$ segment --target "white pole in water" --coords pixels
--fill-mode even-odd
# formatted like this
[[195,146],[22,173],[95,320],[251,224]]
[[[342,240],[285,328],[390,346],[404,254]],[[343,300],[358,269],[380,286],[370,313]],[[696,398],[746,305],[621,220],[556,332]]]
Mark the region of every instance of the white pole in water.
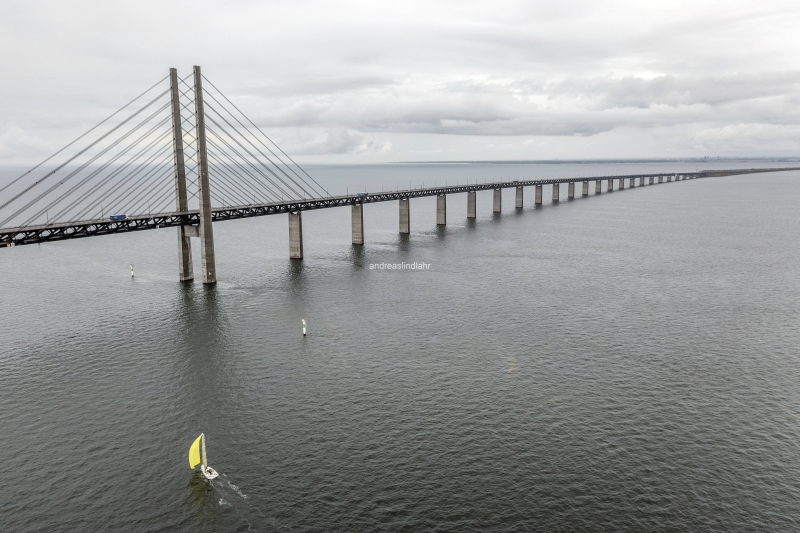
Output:
[[306,327],[307,323],[305,318],[303,318],[302,321],[302,327],[303,335],[305,338],[306,334]]
[[131,272],[131,276],[133,279],[134,275],[134,268],[132,264],[130,266]]

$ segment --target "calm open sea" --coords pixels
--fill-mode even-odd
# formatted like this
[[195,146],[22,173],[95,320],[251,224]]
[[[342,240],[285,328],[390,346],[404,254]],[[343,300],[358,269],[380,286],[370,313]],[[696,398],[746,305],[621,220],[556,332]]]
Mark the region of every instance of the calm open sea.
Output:
[[[514,210],[514,190],[504,191],[502,215],[491,215],[491,192],[478,193],[478,220],[466,222],[466,194],[449,196],[447,228],[435,226],[435,198],[411,200],[412,235],[399,237],[397,203],[365,205],[366,246],[350,246],[350,208],[304,212],[305,260],[290,262],[286,215],[215,224],[218,285],[179,284],[175,228],[0,250],[0,531],[222,531],[490,531],[798,531],[800,522],[800,171],[703,179],[617,191],[566,201],[553,205],[546,185],[544,206],[533,208],[533,189],[526,189],[525,209]],[[542,176],[694,170],[713,167],[696,163],[546,165],[441,164],[308,167],[310,173],[333,192]],[[210,484],[188,467],[187,448],[201,431],[207,435],[209,463],[221,476]],[[370,263],[430,263],[424,271],[374,270]],[[307,318],[309,335],[302,338],[301,318]],[[194,241],[196,273],[199,279],[198,241]]]

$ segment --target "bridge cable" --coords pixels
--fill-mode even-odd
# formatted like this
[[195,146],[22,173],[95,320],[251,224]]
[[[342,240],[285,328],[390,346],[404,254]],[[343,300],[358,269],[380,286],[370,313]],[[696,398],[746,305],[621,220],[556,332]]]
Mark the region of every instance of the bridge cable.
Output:
[[[120,204],[127,202],[135,195],[138,187],[147,183],[155,174],[156,171],[138,180],[127,179],[125,183],[131,183],[126,189],[121,191],[117,190],[110,191],[111,193],[104,196],[103,201],[109,201],[109,210],[112,211],[116,210]],[[173,155],[167,148],[160,153],[166,154],[160,162],[160,165],[166,165],[169,159]],[[113,192],[119,193],[112,199],[109,198]]]
[[[262,152],[248,137],[244,135],[212,106],[209,103],[208,107],[218,114],[222,120],[223,120],[244,139],[257,151],[271,163],[288,179],[312,198],[320,192],[314,190],[313,186],[298,177],[302,183],[311,189],[312,193],[309,192],[306,188],[299,184],[281,168],[281,166],[276,163],[267,155]],[[246,126],[228,110],[210,93],[210,97],[216,102],[235,120],[239,123],[239,125],[247,131]],[[274,154],[274,152],[262,142],[259,143],[266,148],[274,157],[280,161],[279,157]],[[286,165],[286,163],[282,161],[280,162]]]
[[[226,139],[218,134],[212,129],[206,129],[230,150],[237,155],[259,175],[261,176],[279,192],[278,196],[290,196],[287,192],[273,181],[251,162],[233,147],[228,142]],[[264,184],[248,171],[241,162],[236,160],[236,158],[231,158],[231,161],[242,169],[246,174],[251,176],[255,179],[257,183],[261,183],[261,187],[268,189],[274,194],[276,193],[265,184]]]
[[[166,104],[165,106],[156,111],[139,124],[84,163],[66,176],[60,181],[41,194],[0,223],[0,227],[2,227],[11,220],[15,218],[24,211],[48,195],[54,190],[61,186],[109,151],[114,148],[160,112],[164,110],[170,104]],[[33,186],[28,188],[29,191]]]
[[56,152],[4,186],[0,189],[0,193],[16,183],[21,179],[35,170],[56,156],[112,118],[140,98],[167,79],[170,76],[166,76],[142,93],[113,113]]
[[258,203],[257,197],[267,198],[267,202],[273,201],[271,195],[267,194],[266,197],[262,191],[256,191],[252,188],[247,187],[248,183],[235,168],[221,164],[215,163],[214,172],[228,179],[227,183],[224,180],[215,180],[215,183],[226,183],[231,190],[238,191],[239,197],[243,199],[243,204],[247,204]]
[[[0,211],[13,202],[50,177],[74,160],[114,132],[138,115],[159,99],[169,92],[168,90],[160,94],[154,99],[149,102],[142,108],[137,111],[132,115],[110,130],[105,134],[52,171],[47,174],[9,200],[0,206]],[[3,227],[10,220],[16,217],[22,211],[28,208],[32,204],[28,204],[27,206],[2,222],[0,222],[0,227]],[[166,108],[170,105],[168,104],[156,113]],[[51,188],[46,194],[54,189]],[[41,196],[34,201],[34,202],[41,198]]]
[[[305,190],[301,193],[288,184],[273,172],[269,167],[265,165],[234,137],[227,132],[224,127],[220,125],[214,120],[213,116],[208,116],[209,121],[216,126],[223,132],[254,160],[258,163],[287,189],[295,195],[305,197]],[[266,179],[282,192],[286,192],[274,182],[250,160],[243,156],[226,142],[220,135],[216,134],[218,138],[240,157],[258,173]]]
[[[153,154],[146,157],[144,161],[140,163],[123,177],[113,187],[109,188],[94,199],[92,204],[84,208],[79,217],[84,213],[96,206],[101,204],[106,201],[108,197],[131,179],[151,165],[155,159],[162,156],[167,152],[172,153],[171,146],[165,146],[160,150],[156,150]],[[76,200],[72,204],[82,201],[95,192],[108,184],[109,181],[119,175],[135,161],[138,160],[141,154],[149,150],[152,146],[166,137],[171,132],[167,132],[162,136],[154,141],[118,169],[111,173]],[[157,165],[156,169],[167,162],[163,159]]]
[[[287,154],[255,124],[220,90],[209,80],[205,76],[201,74],[202,77],[227,101],[254,127],[266,138],[285,156],[302,172],[318,186],[330,196],[330,193],[324,188],[298,164]],[[290,168],[288,164],[286,168]]]
[[[224,189],[224,193],[238,201],[245,199],[243,203],[247,203],[247,198],[252,196],[252,190],[248,191],[244,186],[238,182],[242,179],[237,180],[233,169],[218,164],[210,157],[209,162],[210,172],[212,168],[216,176],[218,174],[226,179],[215,179],[213,183],[216,188]],[[234,172],[234,176],[231,176],[230,172]]]
[[220,168],[215,170],[215,173],[221,174],[230,181],[218,180],[214,180],[214,188],[221,193],[223,198],[220,202],[221,206],[225,206],[224,199],[229,199],[237,203],[232,205],[240,204],[243,205],[248,203],[247,198],[247,191],[237,184],[235,182],[226,172]]
[[[273,187],[277,188],[278,192],[274,190],[266,183],[258,179],[258,177],[250,173],[246,167],[226,150],[215,143],[214,138],[215,138],[238,154],[234,148],[229,145],[225,139],[221,137],[212,130],[208,130],[213,134],[208,139],[209,144],[221,153],[225,155],[230,160],[229,164],[241,169],[243,176],[237,172],[235,173],[240,179],[256,189],[261,189],[271,198],[281,198],[286,192],[272,182]],[[209,154],[209,157],[213,157],[221,164],[221,160],[214,154]]]
[[[228,195],[232,196],[238,200],[243,199],[243,204],[249,203],[248,200],[255,197],[252,189],[248,190],[245,186],[247,185],[236,170],[214,161],[213,168],[215,175],[218,174],[227,179],[227,181],[215,178],[214,183],[220,186],[225,186]],[[263,195],[263,193],[258,195]]]
[[[171,187],[174,185],[168,180],[161,180],[174,170],[171,168],[166,168],[160,175],[154,174],[149,177],[144,181],[139,184],[140,188],[143,188],[146,183],[152,181],[151,189],[143,190],[131,200],[125,200],[131,202],[131,211],[135,216],[138,204],[133,203],[142,199],[145,203],[152,200],[153,195],[151,194],[157,187]],[[154,182],[152,178],[156,178]]]
[[[58,198],[52,201],[49,205],[44,208],[40,208],[40,211],[27,220],[23,225],[28,225],[31,221],[36,219],[45,211],[51,209],[69,196],[88,181],[98,175],[121,157],[137,146],[146,137],[150,135],[154,131],[165,124],[169,117],[158,123],[142,135],[133,143],[124,149],[103,165],[89,174],[65,193]],[[149,143],[143,150],[149,149],[157,142],[162,141],[169,132],[167,132]],[[111,174],[112,177],[117,173],[122,171],[131,160],[124,164],[121,168]],[[53,217],[56,219],[63,214],[63,210]],[[141,151],[134,157],[137,157],[143,152]]]

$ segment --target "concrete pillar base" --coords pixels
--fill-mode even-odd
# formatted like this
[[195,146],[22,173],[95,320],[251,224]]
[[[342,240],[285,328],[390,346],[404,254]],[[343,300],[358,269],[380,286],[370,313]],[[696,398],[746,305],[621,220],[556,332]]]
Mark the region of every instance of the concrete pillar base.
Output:
[[589,183],[588,181],[584,181],[582,185],[582,196],[584,196],[584,197],[589,195]]
[[179,270],[180,281],[189,281],[194,279],[193,265],[191,249],[191,240],[184,226],[177,227],[178,235]]
[[210,207],[204,214],[201,209],[199,232],[201,247],[201,256],[203,283],[208,284],[214,284],[217,280],[216,276],[214,242],[212,228]]
[[352,221],[351,225],[352,233],[352,245],[364,245],[364,235],[363,212],[363,204],[354,204],[352,207]]
[[302,223],[302,212],[288,213],[289,232],[290,259],[303,259],[303,246]]
[[608,179],[607,182],[607,192],[612,192],[613,190],[614,184],[614,180],[612,179]]
[[650,177],[649,180],[649,185],[655,184],[654,183],[654,177]]
[[568,185],[568,199],[570,200],[574,199],[575,193],[575,182],[570,182]]
[[408,198],[401,198],[399,201],[399,234],[410,234],[410,207]]
[[620,190],[624,190],[625,188],[625,180],[623,179],[619,179],[619,188]]
[[494,189],[493,200],[493,213],[501,213],[502,201],[502,189]]
[[600,180],[596,180],[595,183],[595,194],[601,194],[602,190],[602,181]]
[[515,208],[520,209],[524,208],[523,207],[523,187],[516,187],[515,202]]
[[476,219],[476,191],[469,191],[467,201],[468,199],[467,206],[467,219]]
[[560,184],[556,183],[554,185],[553,183],[552,196],[552,201],[555,203],[559,202],[560,198]]
[[436,215],[437,225],[446,225],[446,195],[442,194],[437,195],[437,211]]
[[535,190],[535,205],[542,205],[542,185],[536,185]]

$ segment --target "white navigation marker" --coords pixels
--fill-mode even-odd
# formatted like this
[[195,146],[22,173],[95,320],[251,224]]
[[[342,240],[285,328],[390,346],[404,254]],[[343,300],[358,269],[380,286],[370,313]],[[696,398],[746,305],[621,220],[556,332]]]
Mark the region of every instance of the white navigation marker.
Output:
[[307,330],[306,329],[307,323],[305,318],[303,318],[302,321],[302,329],[303,335],[305,338]]

